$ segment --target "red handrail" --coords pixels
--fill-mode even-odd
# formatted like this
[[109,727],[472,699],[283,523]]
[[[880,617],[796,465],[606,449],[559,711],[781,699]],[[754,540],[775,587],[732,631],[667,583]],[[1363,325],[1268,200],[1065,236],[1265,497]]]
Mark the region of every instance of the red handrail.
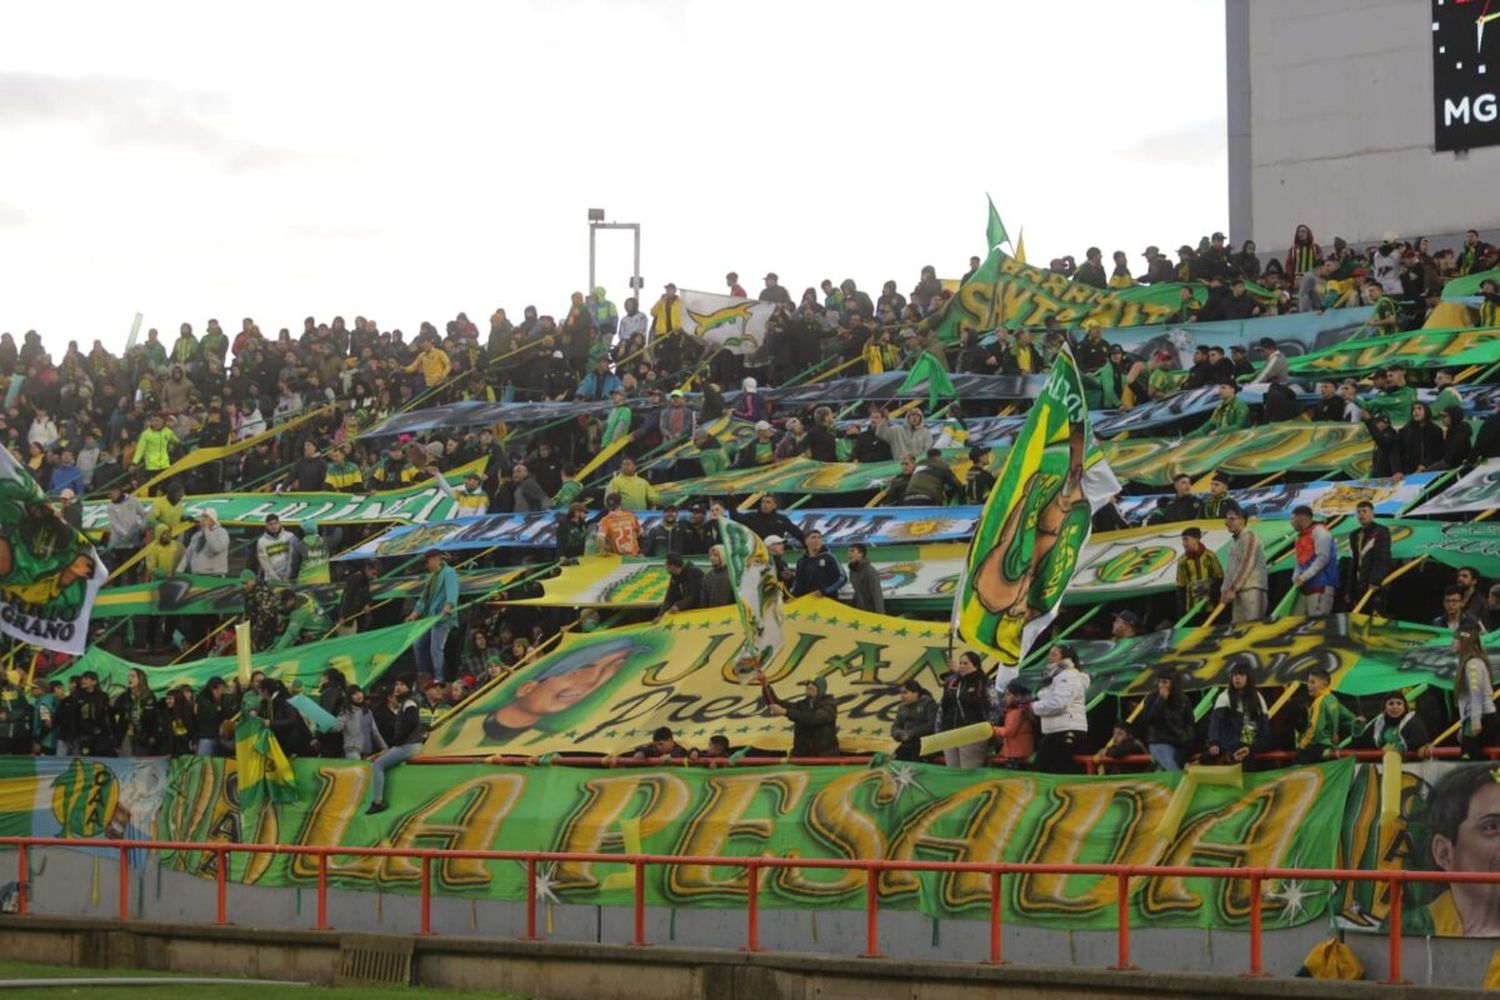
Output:
[[[813,868],[866,871],[866,957],[879,957],[878,912],[879,875],[885,871],[985,873],[991,877],[990,926],[990,962],[1001,963],[1001,879],[1007,875],[1095,875],[1117,879],[1118,935],[1117,969],[1130,970],[1130,879],[1158,877],[1247,879],[1251,888],[1249,974],[1262,975],[1260,884],[1267,879],[1387,882],[1391,902],[1389,920],[1390,962],[1387,983],[1401,982],[1401,894],[1407,883],[1500,884],[1500,872],[1371,871],[1354,869],[1281,868],[1231,868],[1172,865],[1009,863],[872,859],[753,857],[713,857],[608,853],[225,843],[213,841],[93,840],[53,837],[0,837],[0,848],[16,847],[19,866],[18,914],[28,915],[29,851],[42,846],[120,851],[119,920],[129,921],[128,851],[137,850],[208,852],[216,857],[217,924],[228,923],[225,887],[228,855],[234,853],[309,856],[317,861],[317,930],[328,930],[328,858],[333,857],[375,857],[416,859],[426,868],[435,860],[517,861],[526,863],[526,940],[536,940],[537,863],[570,862],[625,864],[633,868],[634,945],[645,946],[645,868],[678,865],[745,868],[752,881],[748,888],[746,950],[759,951],[758,896],[760,871],[767,868]],[[421,880],[422,933],[430,933],[431,877]]]

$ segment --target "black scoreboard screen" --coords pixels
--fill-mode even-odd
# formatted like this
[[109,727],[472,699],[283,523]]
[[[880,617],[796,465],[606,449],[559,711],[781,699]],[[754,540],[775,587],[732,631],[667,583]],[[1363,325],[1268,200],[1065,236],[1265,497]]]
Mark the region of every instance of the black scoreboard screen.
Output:
[[1432,45],[1436,151],[1462,150],[1500,144],[1500,0],[1432,0]]

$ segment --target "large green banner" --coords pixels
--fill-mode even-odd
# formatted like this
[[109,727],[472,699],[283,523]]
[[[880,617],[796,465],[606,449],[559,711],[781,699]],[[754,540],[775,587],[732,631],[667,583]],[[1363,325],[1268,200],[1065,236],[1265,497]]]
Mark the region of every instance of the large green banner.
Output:
[[1292,373],[1310,377],[1330,377],[1343,379],[1367,373],[1375,369],[1399,364],[1409,368],[1429,368],[1492,364],[1500,360],[1500,328],[1423,330],[1400,336],[1383,336],[1346,342],[1324,350],[1290,358],[1289,365]]
[[[186,516],[195,518],[208,508],[216,511],[220,523],[226,526],[262,525],[268,516],[275,515],[288,525],[315,522],[325,525],[386,523],[391,522],[420,523],[445,520],[456,516],[456,501],[430,481],[403,488],[365,494],[330,492],[244,493],[203,494],[186,497],[184,503]],[[108,527],[107,501],[91,501],[84,504],[83,525],[86,532],[101,532]],[[451,480],[461,475],[451,472],[446,475]]]
[[[386,813],[367,816],[371,774],[366,764],[298,759],[296,801],[241,816],[232,761],[182,757],[172,763],[168,800],[158,818],[157,836],[169,840],[226,839],[237,842],[752,857],[1189,865],[1328,867],[1336,861],[1337,829],[1354,770],[1352,760],[1242,777],[1241,786],[1201,786],[1192,794],[1181,824],[1162,824],[1183,772],[1095,778],[952,770],[925,764],[890,764],[876,768],[631,769],[619,771],[455,765],[407,765],[388,773]],[[1113,877],[1029,875],[1007,878],[1002,898],[1004,920],[1057,929],[1113,929],[1118,921]],[[1139,926],[1244,928],[1251,912],[1248,881],[1163,878],[1130,880],[1131,920]],[[880,906],[944,917],[988,918],[991,880],[983,873],[884,873],[879,882]],[[865,905],[866,875],[861,870],[763,869],[758,898],[763,907],[857,909]],[[749,890],[745,870],[687,865],[646,869],[648,905],[742,908]],[[541,904],[629,905],[633,898],[633,869],[622,861],[547,864],[538,873]],[[452,859],[432,864],[433,891],[448,895],[507,900],[525,899],[525,864]],[[422,866],[408,859],[333,857],[328,864],[329,882],[338,887],[416,893]],[[262,886],[312,886],[318,877],[314,858],[279,855],[235,856],[229,873],[235,881]],[[1292,907],[1266,894],[1265,926],[1291,926],[1320,918],[1326,896],[1310,896]],[[208,877],[213,873],[212,853],[164,853],[163,865]]]
[[[1180,472],[1197,477],[1216,470],[1232,476],[1259,477],[1278,472],[1325,474],[1337,472],[1352,478],[1368,478],[1372,451],[1367,430],[1359,425],[1295,421],[1194,438],[1134,438],[1104,442],[1098,446],[1118,478],[1143,485],[1166,485]],[[884,486],[900,472],[898,462],[825,463],[805,458],[797,458],[754,469],[733,469],[716,475],[663,484],[659,489],[664,501],[678,502],[695,497],[748,494],[758,492],[830,494],[872,491]],[[946,455],[956,476],[962,481],[970,464],[960,452]],[[990,467],[997,468],[1007,452],[996,449]]]
[[[261,671],[293,688],[315,689],[321,682],[323,673],[330,668],[340,668],[348,682],[367,686],[391,665],[414,641],[432,627],[435,619],[429,618],[345,637],[339,637],[280,650],[270,650],[252,655],[252,669]],[[185,683],[199,691],[208,679],[216,676],[230,679],[236,675],[237,662],[234,656],[204,658],[173,665],[153,666],[126,661],[96,646],[65,668],[48,676],[67,681],[90,669],[96,673],[106,691],[124,690],[130,670],[138,667],[145,672],[152,690],[158,693]]]
[[1041,327],[1052,318],[1067,329],[1094,325],[1109,328],[1165,323],[1180,306],[1179,285],[1136,286],[1121,290],[1103,290],[1023,263],[996,249],[960,288],[934,327],[943,340],[955,341],[965,329],[982,332],[998,328]]
[[[112,587],[102,591],[93,612],[97,618],[114,618],[144,615],[220,615],[237,614],[243,609],[243,590],[239,581],[218,577],[184,575],[160,582]],[[460,592],[467,596],[482,596],[493,592],[518,575],[527,572],[525,567],[459,570]],[[428,578],[424,576],[402,576],[377,581],[370,587],[375,601],[412,599],[419,596]],[[342,583],[298,586],[299,592],[310,593],[326,608],[336,604],[343,590]]]

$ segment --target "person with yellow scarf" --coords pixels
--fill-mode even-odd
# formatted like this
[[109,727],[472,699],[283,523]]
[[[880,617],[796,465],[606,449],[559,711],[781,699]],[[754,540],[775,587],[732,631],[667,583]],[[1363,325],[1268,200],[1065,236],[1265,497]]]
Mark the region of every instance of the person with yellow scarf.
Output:
[[1308,673],[1305,683],[1311,699],[1307,711],[1305,724],[1296,731],[1296,762],[1311,763],[1322,760],[1329,749],[1338,747],[1341,743],[1341,734],[1364,724],[1365,720],[1351,712],[1341,704],[1331,690],[1331,677],[1326,670],[1315,668]]

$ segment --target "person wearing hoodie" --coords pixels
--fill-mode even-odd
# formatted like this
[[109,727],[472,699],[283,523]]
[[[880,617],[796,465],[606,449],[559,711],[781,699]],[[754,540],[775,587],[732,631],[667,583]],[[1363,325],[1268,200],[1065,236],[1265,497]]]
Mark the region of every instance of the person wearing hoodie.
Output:
[[935,440],[931,430],[925,425],[923,412],[916,406],[906,412],[903,422],[891,422],[883,410],[874,412],[870,422],[874,426],[876,436],[889,445],[894,459],[899,460],[907,455],[919,460],[934,446]]
[[387,745],[374,721],[364,690],[358,686],[352,685],[347,688],[342,710],[337,714],[337,723],[343,757],[347,760],[361,760],[386,750]]
[[1159,768],[1165,771],[1182,770],[1196,740],[1192,710],[1181,687],[1180,674],[1168,668],[1158,672],[1153,690],[1146,697],[1141,718],[1146,727],[1148,752]]
[[[949,672],[944,676],[941,699],[938,707],[937,732],[947,732],[978,723],[993,723],[996,714],[991,684],[983,670],[979,654],[966,649],[956,657]],[[989,754],[990,738],[987,734],[983,739],[944,750],[945,765],[952,768],[971,769],[983,767]]]
[[263,533],[256,541],[256,559],[261,579],[269,583],[290,583],[296,579],[299,565],[305,551],[301,541],[283,527],[278,516],[272,513],[265,520]]
[[592,290],[592,294],[585,299],[585,304],[600,338],[608,343],[613,340],[619,320],[619,316],[616,306],[606,298],[606,289],[602,286],[595,286]]
[[106,508],[109,538],[108,547],[110,566],[117,567],[128,560],[145,544],[148,519],[143,504],[117,483],[108,492],[109,502]]
[[1008,769],[1023,769],[1028,765],[1035,749],[1036,719],[1032,712],[1030,694],[1024,682],[1013,678],[1005,687],[1002,699],[1002,725],[995,727],[996,737],[1000,741],[1002,764]]
[[1080,670],[1072,646],[1054,645],[1048,650],[1046,671],[1031,709],[1038,719],[1042,735],[1036,759],[1038,769],[1050,773],[1080,773],[1082,768],[1075,757],[1088,752],[1088,724],[1086,714],[1086,696],[1091,678]]
[[224,577],[228,577],[228,560],[229,538],[227,530],[220,525],[217,513],[212,507],[203,510],[198,519],[198,530],[193,533],[187,544],[177,568],[178,573]]
[[936,701],[915,679],[907,679],[899,690],[899,701],[891,731],[892,737],[898,745],[894,755],[897,760],[916,761],[920,759],[920,743],[922,738],[935,733],[938,708]]
[[1430,471],[1453,470],[1460,469],[1468,463],[1471,449],[1471,433],[1460,406],[1451,406],[1440,413],[1440,422],[1443,434],[1442,461],[1429,467]]
[[804,698],[789,704],[774,700],[767,708],[773,716],[784,717],[793,724],[793,743],[790,757],[835,757],[839,754],[837,722],[838,705],[836,700],[828,694],[826,677],[820,675],[804,684]]

